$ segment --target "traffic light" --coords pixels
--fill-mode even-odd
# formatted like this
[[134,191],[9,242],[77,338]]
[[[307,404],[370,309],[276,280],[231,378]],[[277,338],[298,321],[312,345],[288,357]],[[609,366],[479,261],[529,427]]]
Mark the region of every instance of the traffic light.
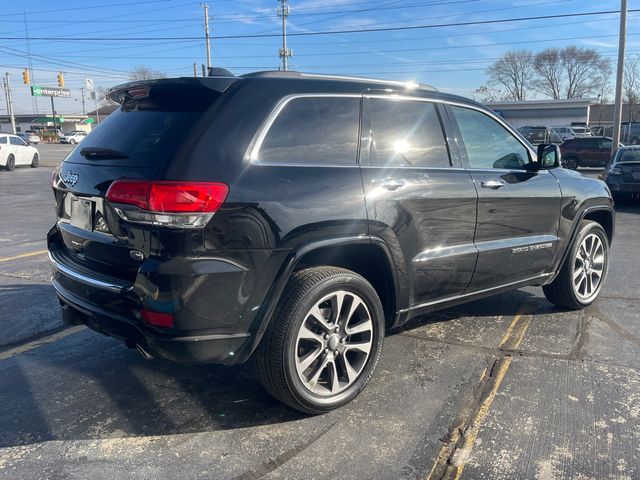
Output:
[[57,79],[58,85],[61,88],[65,87],[64,86],[64,77],[62,72],[59,72],[57,76]]
[[28,69],[24,69],[22,73],[23,83],[27,85],[31,84],[30,83],[30,78],[29,71]]

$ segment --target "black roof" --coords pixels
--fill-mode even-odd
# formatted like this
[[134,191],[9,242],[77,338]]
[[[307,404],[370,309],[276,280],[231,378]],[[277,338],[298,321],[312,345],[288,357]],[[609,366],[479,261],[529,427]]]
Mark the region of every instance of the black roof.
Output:
[[192,86],[196,88],[207,88],[222,92],[237,83],[247,84],[256,82],[261,84],[263,91],[270,91],[275,95],[283,95],[289,93],[311,93],[319,90],[330,93],[360,93],[366,90],[375,91],[394,91],[418,96],[423,95],[439,99],[446,99],[467,104],[472,104],[483,109],[487,109],[483,105],[467,98],[441,92],[429,85],[406,82],[370,78],[309,73],[293,71],[264,71],[245,74],[241,76],[232,75],[228,71],[220,69],[213,72],[220,74],[206,77],[183,77],[136,81],[116,86],[107,94],[115,101],[120,102],[124,95],[138,87],[146,86],[151,88],[155,85]]

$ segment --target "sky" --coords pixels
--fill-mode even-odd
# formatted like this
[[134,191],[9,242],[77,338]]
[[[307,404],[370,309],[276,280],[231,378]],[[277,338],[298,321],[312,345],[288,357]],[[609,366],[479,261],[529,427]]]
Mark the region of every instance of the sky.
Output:
[[[617,53],[618,14],[451,26],[439,25],[571,13],[619,10],[620,0],[289,0],[288,45],[293,51],[289,69],[308,72],[353,75],[427,83],[447,92],[471,96],[474,89],[487,82],[485,69],[506,51],[525,48],[533,51],[570,45],[593,48],[615,61]],[[22,69],[32,66],[32,83],[55,88],[57,71],[64,71],[65,86],[73,91],[71,99],[56,99],[56,110],[62,114],[82,113],[81,90],[86,78],[91,78],[97,87],[108,88],[127,81],[132,69],[143,65],[168,77],[193,75],[193,63],[205,64],[204,15],[200,2],[181,0],[82,0],[32,0],[25,2],[2,0],[0,15],[0,73],[9,72],[16,113],[51,113],[49,98],[39,98],[37,107],[28,87],[22,83]],[[281,25],[276,13],[277,0],[209,0],[212,41],[212,63],[238,74],[254,71],[278,69]],[[629,13],[627,54],[640,54],[640,13]],[[371,29],[384,27],[392,31],[316,34],[322,32]],[[6,114],[5,95],[0,95],[0,114]],[[640,8],[640,0],[629,0],[629,9]],[[92,110],[94,101],[87,99],[85,109]],[[245,37],[257,34],[273,34],[269,37]]]

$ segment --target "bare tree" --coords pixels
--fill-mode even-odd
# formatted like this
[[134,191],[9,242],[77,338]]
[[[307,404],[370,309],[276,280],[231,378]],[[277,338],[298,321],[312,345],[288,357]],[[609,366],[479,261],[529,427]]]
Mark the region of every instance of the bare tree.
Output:
[[534,69],[536,74],[536,78],[533,83],[534,89],[540,93],[555,99],[560,99],[562,95],[563,69],[563,63],[560,49],[556,48],[548,48],[536,54],[534,58]]
[[624,76],[624,85],[623,90],[625,102],[632,104],[636,104],[640,103],[640,56],[635,56],[635,57],[628,59],[625,65]]
[[493,86],[499,85],[505,88],[508,99],[517,101],[526,100],[527,94],[532,82],[534,73],[533,62],[533,55],[530,51],[524,50],[507,52],[503,56],[487,69],[487,73],[489,77],[489,84]]
[[159,78],[163,78],[164,76],[162,73],[154,71],[150,68],[142,65],[136,67],[130,71],[129,76],[131,80],[146,80]]
[[594,95],[601,92],[603,84],[611,73],[611,63],[609,59],[605,58],[594,49],[582,48],[571,46],[563,49],[560,53],[567,84],[566,83],[565,98],[582,98],[589,95]]
[[502,101],[506,99],[505,93],[499,89],[490,87],[486,85],[482,85],[476,89],[472,93],[472,98],[477,101],[481,103],[485,103],[496,102]]

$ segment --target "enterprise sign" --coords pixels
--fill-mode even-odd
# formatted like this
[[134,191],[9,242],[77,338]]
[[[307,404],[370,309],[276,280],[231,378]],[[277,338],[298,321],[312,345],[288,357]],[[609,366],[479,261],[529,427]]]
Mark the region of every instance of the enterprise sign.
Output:
[[52,97],[71,98],[71,93],[70,89],[51,87],[31,86],[31,96],[47,96]]

